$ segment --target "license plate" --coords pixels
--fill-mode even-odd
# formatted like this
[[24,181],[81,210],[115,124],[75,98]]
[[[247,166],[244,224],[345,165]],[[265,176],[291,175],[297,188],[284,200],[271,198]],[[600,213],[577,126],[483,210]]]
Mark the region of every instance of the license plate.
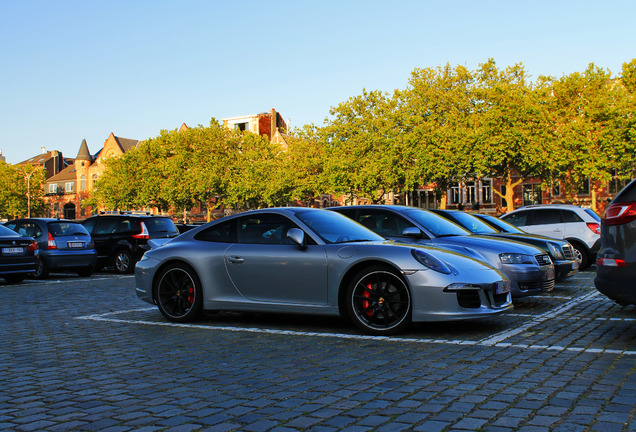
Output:
[[509,282],[501,281],[502,282],[497,282],[495,288],[495,294],[504,294],[510,292],[510,284]]
[[24,254],[24,248],[20,247],[4,247],[6,248],[2,248],[2,253],[6,255]]
[[69,242],[67,243],[69,248],[81,248],[85,247],[85,243],[83,242]]
[[579,269],[580,265],[580,263],[577,259],[577,261],[572,262],[572,270],[576,270]]

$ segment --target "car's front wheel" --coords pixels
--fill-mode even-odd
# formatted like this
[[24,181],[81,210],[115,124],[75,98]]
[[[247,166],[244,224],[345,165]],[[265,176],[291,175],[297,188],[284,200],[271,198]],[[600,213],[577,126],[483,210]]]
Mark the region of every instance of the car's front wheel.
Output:
[[202,289],[200,281],[195,271],[188,265],[178,263],[170,265],[162,270],[157,277],[156,290],[156,299],[158,307],[162,314],[169,320],[175,322],[186,322],[195,320],[202,314]]
[[354,277],[348,288],[346,296],[346,305],[349,316],[356,326],[367,333],[375,335],[387,335],[396,333],[403,329],[411,322],[411,298],[409,290],[404,280],[391,268],[384,266],[374,266],[363,270]]

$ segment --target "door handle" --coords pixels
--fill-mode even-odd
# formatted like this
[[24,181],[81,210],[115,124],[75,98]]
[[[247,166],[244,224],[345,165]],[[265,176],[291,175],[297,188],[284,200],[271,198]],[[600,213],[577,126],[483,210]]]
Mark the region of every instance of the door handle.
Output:
[[244,262],[244,258],[243,258],[239,256],[229,256],[228,259],[229,263],[235,264],[239,264]]

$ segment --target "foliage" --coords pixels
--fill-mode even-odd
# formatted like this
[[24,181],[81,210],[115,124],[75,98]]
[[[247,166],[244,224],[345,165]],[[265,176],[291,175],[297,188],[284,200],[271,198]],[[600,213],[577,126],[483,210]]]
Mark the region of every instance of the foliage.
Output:
[[30,165],[10,165],[3,161],[0,161],[0,217],[5,218],[26,217],[29,213],[29,209],[32,216],[38,216],[43,215],[46,207],[43,200],[43,186],[45,179],[45,172],[43,168]]

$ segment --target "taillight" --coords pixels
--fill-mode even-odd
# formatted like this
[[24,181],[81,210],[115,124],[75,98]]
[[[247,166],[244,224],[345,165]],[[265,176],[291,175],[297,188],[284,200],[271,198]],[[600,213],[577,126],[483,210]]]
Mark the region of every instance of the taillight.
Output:
[[590,230],[597,234],[600,234],[600,224],[598,223],[589,223],[588,221],[587,225]]
[[57,245],[55,240],[49,231],[48,236],[47,248],[50,250],[53,249],[57,249]]
[[599,258],[595,261],[598,266],[617,267],[625,267],[626,265],[625,261],[621,259],[603,258]]
[[30,243],[27,248],[28,251],[34,251],[38,250],[38,246],[36,241],[34,241]]
[[140,222],[141,233],[133,235],[132,237],[138,239],[145,239],[145,240],[149,239],[149,232],[146,226],[143,222]]
[[606,210],[602,222],[606,225],[618,225],[625,224],[631,222],[636,219],[636,203],[632,202],[630,203],[619,203],[610,205]]

